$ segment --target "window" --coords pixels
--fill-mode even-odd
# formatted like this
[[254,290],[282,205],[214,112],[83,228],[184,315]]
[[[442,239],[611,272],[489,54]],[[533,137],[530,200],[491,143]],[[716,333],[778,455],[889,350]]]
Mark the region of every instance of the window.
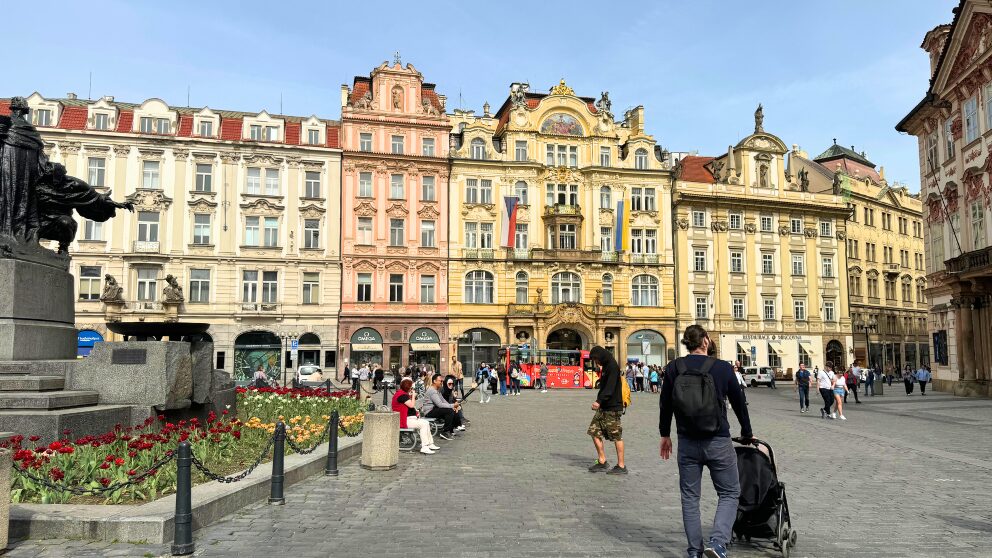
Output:
[[608,273],[603,275],[601,286],[601,302],[605,305],[613,305],[613,276]]
[[879,298],[878,279],[875,277],[869,276],[867,279],[867,292],[869,298]]
[[632,188],[631,203],[630,211],[640,211],[643,209],[642,204],[642,188],[635,187]]
[[809,369],[812,365],[812,358],[810,354],[806,350],[804,346],[800,342],[799,347],[799,363],[804,365]]
[[659,306],[659,290],[658,279],[649,275],[636,275],[632,281],[632,297],[631,302],[633,306]]
[[51,121],[52,111],[48,109],[36,109],[32,111],[33,117],[33,122],[35,126],[51,126]]
[[372,273],[357,273],[357,302],[372,302]]
[[493,223],[480,223],[480,233],[479,237],[480,245],[479,247],[483,249],[489,249],[493,248],[493,230],[494,226]]
[[834,278],[834,273],[833,256],[824,256],[821,261],[822,265],[822,277],[827,278]]
[[359,151],[366,152],[372,152],[372,133],[360,133]]
[[153,119],[149,117],[141,117],[139,124],[139,129],[140,133],[147,133],[145,134],[153,133],[154,130],[153,125]]
[[267,141],[278,141],[279,137],[278,136],[278,127],[269,126],[265,128],[265,137]]
[[398,135],[391,135],[391,154],[404,154],[404,136]]
[[852,222],[858,222],[857,213],[857,209],[858,209],[857,205],[853,204],[850,204],[850,215],[849,220]]
[[420,277],[420,302],[426,304],[432,304],[436,302],[436,278],[432,275],[425,275]]
[[770,253],[761,253],[762,269],[762,274],[767,275],[774,275],[774,255]]
[[865,247],[866,245],[866,260],[870,262],[876,262],[876,246],[874,243],[870,243],[866,242]]
[[403,246],[405,238],[405,219],[390,219],[390,246]]
[[265,169],[265,195],[279,195],[280,191],[279,169]]
[[575,303],[580,302],[581,295],[580,292],[581,286],[578,274],[570,272],[560,272],[553,275],[552,280],[552,304],[567,303]]
[[600,166],[605,167],[611,167],[611,149],[608,147],[600,147]]
[[80,266],[79,283],[79,300],[99,300],[101,292],[101,267],[97,266]]
[[242,302],[253,303],[257,301],[258,289],[258,271],[251,271],[245,270],[243,273],[243,295]]
[[741,320],[745,319],[745,307],[744,298],[740,297],[733,297],[732,300],[732,315],[733,319],[737,320]]
[[608,186],[602,186],[600,189],[600,209],[612,209],[612,189]]
[[695,314],[697,319],[706,319],[708,316],[708,301],[707,297],[703,296],[697,296],[695,300]]
[[195,169],[195,179],[194,190],[198,192],[212,192],[212,165],[210,164],[197,163]]
[[644,253],[649,254],[657,254],[657,231],[654,229],[646,229],[644,235],[645,240],[644,249]]
[[91,157],[88,160],[88,184],[95,187],[103,187],[105,184],[105,158]]
[[485,204],[493,204],[493,194],[492,181],[488,179],[480,179],[479,195],[480,203]]
[[189,298],[189,302],[194,303],[205,303],[209,302],[210,284],[210,269],[190,269]]
[[820,221],[819,225],[820,229],[820,236],[825,238],[829,238],[833,236],[832,231],[832,221]]
[[[641,201],[640,205],[644,211],[656,211],[655,194],[655,188],[644,188],[641,192]],[[636,187],[634,190],[638,190]]]
[[796,321],[806,321],[807,317],[806,312],[806,299],[793,299],[794,309],[794,317]]
[[986,234],[984,224],[985,213],[983,204],[977,201],[970,205],[972,230],[973,250],[977,250],[986,247]]
[[835,306],[834,301],[829,301],[824,301],[824,321],[828,322],[832,322],[836,321]]
[[648,163],[648,154],[646,150],[642,149],[638,149],[635,153],[635,168],[640,170],[647,169]]
[[847,243],[848,255],[851,259],[859,259],[859,244],[857,240],[853,239],[848,239]]
[[730,251],[730,269],[731,273],[743,273],[743,251],[741,250],[735,249]]
[[763,316],[764,320],[776,320],[776,310],[775,299],[765,298],[763,301]]
[[945,152],[945,160],[953,158],[955,151],[954,141],[952,129],[953,123],[953,118],[948,118],[944,124]]
[[425,220],[421,221],[420,228],[421,246],[426,247],[435,247],[435,221],[431,220]]
[[359,174],[358,195],[360,197],[372,197],[372,172],[362,172]]
[[260,242],[260,217],[255,216],[246,217],[245,223],[245,246],[258,246]]
[[761,232],[773,232],[773,217],[766,215],[761,215],[760,218],[760,228]]
[[202,137],[213,137],[212,126],[213,122],[206,120],[202,120],[199,122],[198,131],[199,129],[198,135]]
[[558,239],[557,248],[561,249],[570,250],[576,249],[576,226],[573,224],[559,224],[558,229]]
[[792,234],[802,234],[803,230],[803,223],[802,219],[798,218],[790,218],[790,230]]
[[390,199],[405,199],[404,175],[400,174],[394,174],[390,176]]
[[493,304],[493,289],[494,283],[493,276],[489,271],[470,271],[466,276],[464,289],[465,299],[465,303],[484,304]]
[[321,177],[320,172],[314,171],[305,171],[304,197],[309,198],[321,198]]
[[900,250],[900,263],[903,268],[909,268],[908,262],[909,252],[905,250]]
[[313,272],[304,272],[302,282],[302,304],[319,304],[319,293],[320,289],[319,284],[319,273]]
[[528,198],[528,192],[529,188],[527,183],[524,181],[519,181],[515,183],[514,192],[519,204],[522,205],[529,205]]
[[102,231],[103,223],[86,219],[84,223],[83,240],[87,240],[98,241],[102,240]]
[[883,246],[883,263],[892,263],[892,247]]
[[465,236],[465,247],[471,249],[478,248],[478,223],[472,222],[467,222],[464,224]]
[[527,161],[527,141],[515,141],[515,161]]
[[905,303],[912,303],[912,284],[905,282],[901,285],[902,295],[902,301]]
[[791,258],[792,266],[792,276],[800,276],[805,275],[805,254],[792,254]]
[[528,248],[528,225],[525,223],[515,223],[515,231],[514,248],[520,250],[524,250]]
[[979,133],[978,112],[978,103],[977,96],[973,96],[965,101],[963,106],[965,135],[965,144],[970,143],[978,138]]
[[922,304],[926,302],[925,297],[925,286],[921,284],[917,284],[916,291],[917,303]]
[[472,204],[479,203],[478,179],[470,178],[466,180],[465,199],[465,203]]
[[99,130],[109,130],[109,118],[108,114],[104,113],[95,113],[94,116],[94,129]]
[[310,145],[321,145],[320,136],[320,129],[308,129],[307,134],[307,143]]
[[207,245],[211,244],[211,214],[194,214],[193,235],[193,244]]
[[692,216],[692,227],[705,227],[705,212],[701,210],[693,210],[691,214]]
[[435,157],[435,138],[422,138],[422,155],[424,156]]
[[860,277],[852,274],[849,278],[849,289],[850,295],[855,296],[861,296],[861,284]]
[[137,268],[137,301],[155,301],[157,292],[157,269],[153,268]]
[[605,253],[614,251],[615,247],[613,235],[613,229],[610,227],[600,227],[600,250]]
[[547,145],[546,156],[546,166],[555,166],[555,145]]
[[263,221],[263,244],[267,247],[274,247],[278,246],[279,240],[279,219],[276,217],[265,217]]
[[529,279],[527,273],[520,271],[515,274],[515,304],[527,304],[529,299]]
[[891,214],[886,212],[882,212],[882,228],[885,230],[891,230]]
[[578,186],[574,184],[570,185],[564,184],[547,184],[546,188],[547,193],[546,202],[548,206],[561,205],[578,206]]
[[706,272],[706,250],[698,250],[694,250],[694,272]]
[[422,182],[421,201],[436,201],[435,178],[434,176],[422,176]]
[[547,146],[547,158],[546,162],[548,166],[555,166],[557,160],[557,166],[566,166],[577,167],[577,146],[557,145],[551,144]]
[[138,240],[146,242],[158,242],[159,212],[138,211]]
[[158,189],[160,186],[160,179],[159,175],[160,165],[159,161],[143,161],[142,168],[142,187],[149,189]]
[[372,245],[372,217],[359,217],[357,221],[356,240],[356,244],[367,245]]
[[304,248],[309,249],[316,249],[320,247],[319,237],[320,233],[320,221],[317,219],[304,219]]
[[170,134],[170,123],[169,119],[160,118],[156,120],[156,133],[161,134]]
[[631,253],[636,254],[643,254],[643,233],[642,229],[632,229],[630,232],[630,249]]
[[471,141],[471,159],[482,160],[486,159],[485,148],[485,141],[479,138],[476,138]]
[[274,271],[263,271],[262,276],[262,303],[274,303],[278,302],[278,294],[277,290],[278,280],[278,272]]
[[737,212],[732,212],[729,214],[728,225],[729,229],[736,230],[741,230],[743,227],[743,217],[741,213]]
[[249,136],[250,140],[258,141],[262,139],[262,126],[258,125],[250,125],[249,130]]
[[895,279],[885,279],[885,296],[887,300],[895,300],[896,296]]
[[246,193],[253,195],[261,195],[261,168],[248,167],[246,174]]

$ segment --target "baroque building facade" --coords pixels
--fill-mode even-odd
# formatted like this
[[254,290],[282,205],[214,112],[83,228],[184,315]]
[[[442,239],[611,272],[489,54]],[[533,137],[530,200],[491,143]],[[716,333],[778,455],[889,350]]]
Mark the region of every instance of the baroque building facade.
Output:
[[922,198],[925,205],[927,257],[927,295],[931,303],[929,321],[935,384],[938,388],[951,390],[960,395],[992,395],[992,249],[988,230],[992,211],[992,86],[992,8],[984,2],[962,0],[954,11],[954,19],[950,25],[939,25],[927,33],[921,46],[930,56],[931,83],[923,99],[895,127],[918,138]]
[[457,357],[467,370],[495,360],[500,346],[525,345],[530,349],[587,350],[594,345],[605,345],[621,360],[635,358],[653,363],[666,362],[674,339],[674,265],[670,232],[671,170],[667,156],[645,130],[643,106],[628,110],[620,122],[615,120],[607,92],[599,100],[579,96],[562,81],[547,93],[532,92],[527,84],[512,83],[509,96],[493,114],[486,103],[482,115],[456,109],[451,117],[451,140],[449,296],[451,333],[458,344]]
[[719,359],[779,368],[787,375],[797,370],[800,363],[822,367],[827,360],[842,368],[851,362],[854,348],[848,306],[847,282],[844,278],[848,207],[836,192],[814,193],[803,185],[797,172],[786,164],[788,150],[782,140],[763,130],[763,109],[758,106],[754,132],[719,157],[686,156],[678,163],[674,209],[679,328],[696,322],[706,328],[718,345]]
[[[134,203],[135,211],[102,224],[79,219],[71,269],[77,281],[76,317],[82,356],[96,341],[122,339],[108,329],[108,323],[174,321],[210,324],[204,339],[214,342],[215,364],[239,379],[247,379],[260,366],[276,378],[291,364],[312,363],[331,369],[336,367],[338,291],[340,287],[339,206],[340,153],[337,121],[318,118],[170,106],[156,98],[139,104],[119,102],[110,97],[93,100],[44,98],[36,92],[28,98],[31,121],[39,130],[50,158],[100,191]],[[300,345],[296,363],[291,362],[288,348],[294,338]],[[104,291],[104,276],[112,276],[119,286]],[[9,101],[0,101],[0,111],[9,111]]]
[[448,162],[449,124],[444,105],[445,99],[410,63],[403,67],[398,58],[392,63],[385,62],[366,76],[355,77],[352,86],[341,86],[341,145],[343,150],[341,219],[343,277],[339,342],[348,364],[378,363],[390,370],[409,363],[426,363],[445,370],[451,358],[448,331]]

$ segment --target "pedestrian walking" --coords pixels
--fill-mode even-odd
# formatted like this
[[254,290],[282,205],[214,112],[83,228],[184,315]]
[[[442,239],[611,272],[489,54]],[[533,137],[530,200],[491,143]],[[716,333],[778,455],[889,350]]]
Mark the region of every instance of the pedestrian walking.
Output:
[[548,369],[546,362],[541,361],[539,369],[539,376],[541,380],[541,388],[542,393],[547,393]]
[[914,388],[914,384],[916,379],[912,373],[908,369],[904,369],[902,373],[902,377],[904,384],[907,397],[912,394]]
[[[677,457],[683,522],[688,544],[687,555],[691,558],[725,558],[737,511],[740,488],[736,454],[731,438],[724,400],[728,400],[741,426],[741,437],[749,441],[752,437],[751,426],[743,394],[730,364],[708,356],[712,343],[702,326],[690,325],[681,340],[690,354],[668,364],[665,369],[660,402],[660,457],[667,461],[672,454],[671,422],[674,415],[679,443]],[[711,480],[718,496],[718,502],[708,543],[704,546],[699,507],[703,466],[708,467]]]
[[658,371],[655,366],[652,366],[649,373],[649,381],[650,385],[651,393],[657,393],[659,384],[659,375]]
[[801,413],[807,413],[809,409],[809,391],[812,378],[812,375],[808,369],[806,369],[805,363],[800,363],[799,370],[795,376],[795,384],[799,398],[800,410]]
[[[596,399],[591,406],[595,413],[587,432],[592,437],[597,454],[597,462],[588,468],[590,472],[605,471],[609,474],[624,475],[628,472],[625,465],[621,418],[624,410],[624,404],[621,385],[622,380],[619,365],[611,353],[601,346],[594,346],[589,354],[594,365],[601,368],[601,376]],[[617,456],[617,463],[611,470],[607,461],[603,439],[614,442]]]
[[635,391],[644,392],[644,369],[642,365],[635,364],[635,370],[634,374],[635,384]]
[[847,391],[847,385],[846,374],[839,374],[834,376],[832,390],[835,404],[837,409],[835,413],[831,415],[831,418],[838,418],[841,420],[847,420],[843,413],[843,406]]
[[845,375],[845,385],[846,389],[844,397],[844,403],[847,403],[847,395],[853,392],[856,404],[860,404],[858,393],[858,386],[860,370],[857,366],[853,365],[852,366]]
[[932,376],[930,371],[925,365],[921,365],[916,374],[916,379],[919,383],[921,392],[921,396],[926,396],[926,387],[927,383],[931,381]]
[[875,372],[870,368],[864,368],[865,378],[865,388],[864,388],[866,396],[874,396],[875,394],[874,384],[875,378]]
[[491,401],[490,390],[490,370],[485,363],[481,363],[475,374],[475,378],[476,386],[480,394],[480,403],[487,403]]
[[831,409],[834,403],[833,388],[834,379],[835,375],[833,371],[833,363],[829,360],[825,365],[824,370],[815,371],[815,375],[817,386],[824,404],[823,408],[821,408],[821,418],[833,418]]
[[510,369],[510,391],[512,395],[519,396],[522,378],[521,377],[522,372],[517,362],[511,362]]
[[508,377],[506,368],[504,363],[501,359],[496,365],[495,369],[498,375],[499,388],[499,392],[501,396],[507,396],[507,381]]
[[351,390],[356,392],[360,392],[360,369],[357,365],[351,369],[350,375],[351,381]]
[[635,391],[635,373],[634,369],[637,363],[628,363],[624,375],[627,382],[629,388],[631,392]]
[[462,363],[457,359],[455,359],[452,365],[451,372],[455,379],[456,385],[456,389],[460,391],[463,401],[465,397],[464,382],[464,372]]

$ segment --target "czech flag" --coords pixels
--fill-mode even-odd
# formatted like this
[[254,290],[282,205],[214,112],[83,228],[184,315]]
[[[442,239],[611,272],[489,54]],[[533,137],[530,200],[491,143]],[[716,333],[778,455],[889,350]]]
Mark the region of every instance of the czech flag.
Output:
[[513,248],[515,243],[515,230],[517,217],[518,203],[518,198],[515,196],[504,196],[504,209],[501,219],[501,247]]
[[621,252],[629,250],[629,238],[630,236],[628,224],[628,219],[625,218],[625,201],[620,199],[617,203],[615,230],[615,252]]

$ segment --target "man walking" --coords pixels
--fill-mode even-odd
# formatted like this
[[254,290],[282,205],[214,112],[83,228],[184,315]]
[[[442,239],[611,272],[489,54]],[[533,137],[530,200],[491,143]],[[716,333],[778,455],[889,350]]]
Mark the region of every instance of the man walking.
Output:
[[925,392],[927,383],[931,380],[931,373],[926,366],[922,364],[916,373],[916,378],[919,383],[921,392],[921,396],[925,396],[927,394]]
[[809,406],[809,389],[812,376],[809,370],[807,370],[804,363],[799,363],[799,370],[795,376],[795,382],[797,390],[799,396],[800,410],[801,413],[807,413]]
[[[753,436],[742,391],[729,364],[707,355],[712,343],[702,326],[692,325],[685,330],[682,341],[690,354],[667,364],[660,399],[660,457],[666,461],[672,454],[671,421],[675,416],[679,441],[677,458],[684,528],[688,542],[687,553],[688,558],[726,558],[728,545],[736,516],[740,489],[736,455],[730,436],[730,428],[724,401],[728,399],[741,425],[742,438],[749,441]],[[718,503],[708,544],[704,546],[699,507],[703,466],[708,467],[711,479],[718,496]]]
[[539,367],[539,376],[541,384],[541,392],[546,394],[547,390],[548,368],[546,363],[542,361]]
[[875,374],[874,370],[869,367],[864,368],[865,378],[865,396],[874,396],[875,394],[874,386]]
[[[602,370],[597,397],[592,406],[595,413],[587,432],[593,439],[598,458],[596,463],[589,468],[590,472],[605,471],[609,474],[625,475],[628,471],[625,466],[621,419],[624,410],[621,383],[621,372],[617,362],[611,353],[601,346],[595,346],[588,355]],[[604,448],[604,438],[615,443],[618,464],[610,470]]]
[[[351,368],[350,376],[352,384],[351,389],[357,393],[360,392],[360,378],[361,370],[357,365]],[[361,367],[365,367],[364,363]]]
[[821,418],[834,418],[832,411],[832,407],[834,403],[833,384],[835,375],[833,371],[833,362],[827,361],[824,370],[816,371],[815,376],[819,392],[824,402],[824,406],[821,410]]
[[844,403],[847,404],[847,397],[849,393],[853,393],[855,398],[856,404],[860,404],[858,392],[858,385],[860,376],[860,369],[855,363],[847,373],[845,379],[847,390],[844,396]]

